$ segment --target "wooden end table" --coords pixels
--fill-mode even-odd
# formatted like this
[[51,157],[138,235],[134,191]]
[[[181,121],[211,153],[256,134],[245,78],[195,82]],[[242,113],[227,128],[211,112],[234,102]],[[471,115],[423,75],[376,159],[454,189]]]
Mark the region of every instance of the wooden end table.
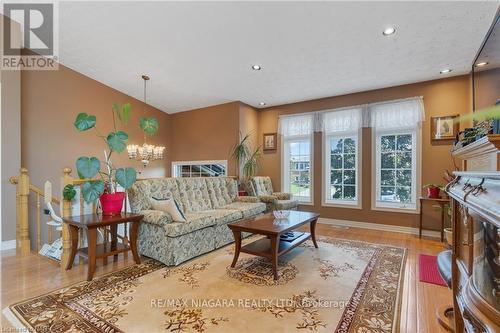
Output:
[[425,201],[429,201],[437,203],[440,206],[441,210],[441,227],[440,234],[441,242],[445,241],[444,240],[444,231],[445,213],[444,206],[449,203],[450,203],[450,199],[448,198],[437,198],[421,197],[419,198],[420,202],[420,206],[419,227],[419,238],[423,237],[422,236],[423,224],[422,218],[423,216],[422,211],[423,213],[423,202]]
[[[288,219],[276,220],[272,213],[270,213],[249,219],[227,224],[233,233],[235,241],[235,252],[231,267],[235,267],[240,253],[241,252],[268,258],[272,261],[274,280],[278,280],[277,268],[279,256],[283,255],[307,240],[312,239],[314,246],[318,248],[315,235],[316,224],[319,214],[309,212],[291,211]],[[310,233],[304,232],[304,234],[290,242],[280,240],[280,236],[285,233],[296,229],[304,224],[310,224]],[[241,243],[242,239],[241,232],[248,232],[268,236],[267,238],[263,238],[241,247]]]
[[[71,269],[77,252],[81,256],[88,258],[88,264],[87,281],[91,281],[94,275],[97,258],[103,258],[104,262],[108,256],[114,256],[114,261],[117,261],[118,254],[132,251],[133,256],[135,263],[140,264],[140,258],[137,251],[137,232],[140,222],[143,218],[143,215],[128,213],[122,213],[119,215],[107,216],[100,214],[91,214],[67,217],[63,218],[64,223],[68,224],[71,243],[71,250],[66,268],[66,270]],[[129,247],[125,244],[118,244],[117,239],[117,229],[119,224],[127,223],[131,223],[129,238]],[[111,235],[111,243],[97,244],[97,229],[109,226]],[[80,228],[86,230],[87,234],[88,247],[78,249],[78,232]]]

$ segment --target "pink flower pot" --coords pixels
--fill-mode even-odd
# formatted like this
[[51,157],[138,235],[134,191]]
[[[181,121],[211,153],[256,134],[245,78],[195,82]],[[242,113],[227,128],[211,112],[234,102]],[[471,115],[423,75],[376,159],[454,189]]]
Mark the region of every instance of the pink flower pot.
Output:
[[427,189],[427,193],[429,198],[433,198],[435,199],[440,198],[440,188],[438,187],[428,187]]
[[100,200],[103,215],[118,215],[121,213],[125,196],[125,192],[116,192],[111,194],[107,193],[101,195]]

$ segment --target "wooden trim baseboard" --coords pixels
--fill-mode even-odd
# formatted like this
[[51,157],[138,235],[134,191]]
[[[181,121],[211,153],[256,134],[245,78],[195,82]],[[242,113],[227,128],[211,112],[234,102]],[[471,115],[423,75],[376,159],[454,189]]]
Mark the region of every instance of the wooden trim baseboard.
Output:
[[[319,223],[344,227],[353,227],[365,229],[384,231],[394,232],[408,234],[419,235],[419,229],[414,227],[408,227],[382,224],[342,220],[328,218],[324,218],[320,217],[317,222]],[[436,238],[440,238],[440,232],[431,230],[423,230],[422,235],[426,237]]]

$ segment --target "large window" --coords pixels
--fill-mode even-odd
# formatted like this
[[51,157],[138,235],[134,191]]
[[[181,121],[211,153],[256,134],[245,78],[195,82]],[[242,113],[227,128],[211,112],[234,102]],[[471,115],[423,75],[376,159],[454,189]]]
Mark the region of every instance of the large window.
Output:
[[330,135],[325,135],[325,170],[324,181],[325,187],[324,200],[324,204],[356,206],[359,206],[360,186],[360,178],[359,143],[358,134]]
[[375,206],[383,208],[394,208],[414,210],[417,206],[417,179],[418,165],[417,156],[418,130],[385,131],[377,132],[375,136],[376,144],[376,183],[375,187],[376,193],[376,199]]
[[301,136],[303,137],[288,138],[284,139],[284,145],[283,149],[284,155],[283,163],[284,175],[283,179],[284,191],[291,193],[294,199],[296,199],[302,202],[312,202],[312,136]]
[[212,177],[227,176],[227,161],[223,160],[224,161],[194,161],[172,162],[172,173],[173,177]]

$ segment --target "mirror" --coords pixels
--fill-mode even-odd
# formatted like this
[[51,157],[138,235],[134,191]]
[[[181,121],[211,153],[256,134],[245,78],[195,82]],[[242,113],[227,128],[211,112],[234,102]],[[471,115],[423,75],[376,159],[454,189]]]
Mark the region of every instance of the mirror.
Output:
[[472,70],[473,80],[473,106],[474,110],[480,110],[493,105],[500,101],[500,16],[497,15],[496,20],[493,24],[487,36],[482,48],[475,59]]

